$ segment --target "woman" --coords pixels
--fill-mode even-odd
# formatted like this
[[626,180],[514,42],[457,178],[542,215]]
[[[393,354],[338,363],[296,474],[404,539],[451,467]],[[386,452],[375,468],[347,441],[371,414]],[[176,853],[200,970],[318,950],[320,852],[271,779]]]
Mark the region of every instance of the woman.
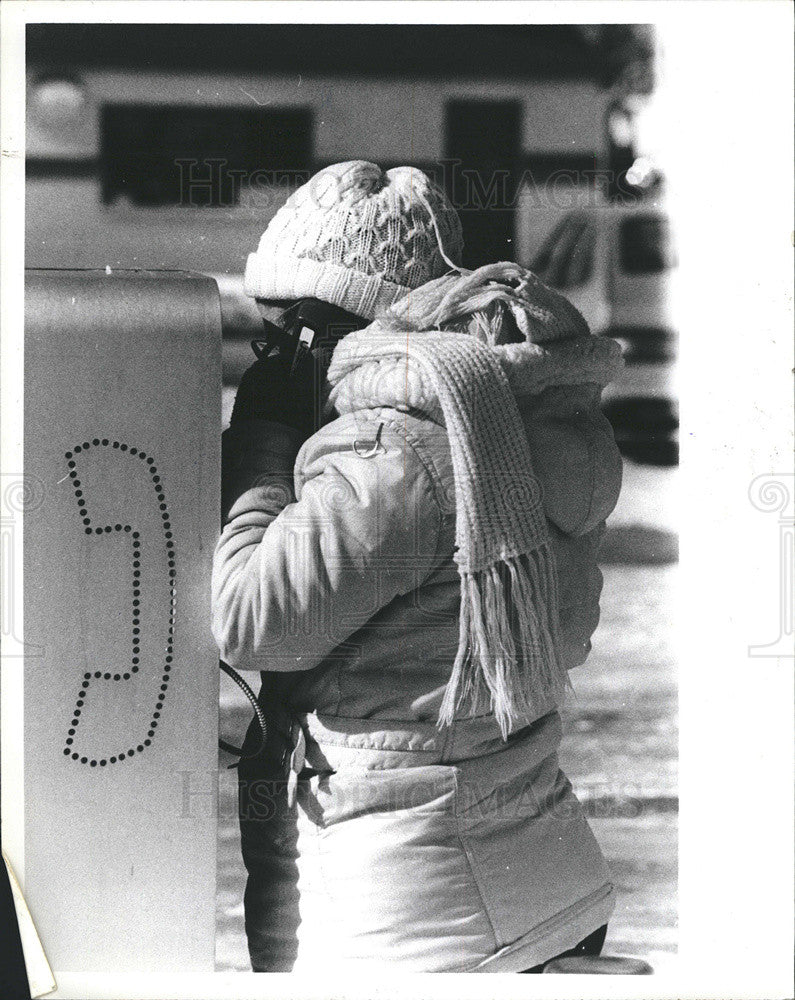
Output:
[[[226,519],[214,562],[214,631],[224,660],[238,668],[263,672],[262,704],[270,720],[267,748],[241,766],[241,831],[247,868],[246,925],[254,970],[384,971],[536,971],[552,957],[576,948],[598,953],[614,898],[602,856],[557,760],[561,731],[559,712],[569,669],[584,662],[597,623],[601,578],[595,561],[603,527],[620,489],[620,460],[598,397],[621,363],[617,344],[591,336],[580,314],[518,265],[502,262],[466,274],[457,267],[461,226],[443,195],[417,170],[388,171],[358,161],[321,172],[274,217],[247,269],[247,290],[277,320],[287,304],[310,297],[332,306],[325,335],[339,338],[327,371],[322,357],[297,377],[277,351],[246,373],[225,445]],[[312,421],[314,398],[323,401],[318,421]]]

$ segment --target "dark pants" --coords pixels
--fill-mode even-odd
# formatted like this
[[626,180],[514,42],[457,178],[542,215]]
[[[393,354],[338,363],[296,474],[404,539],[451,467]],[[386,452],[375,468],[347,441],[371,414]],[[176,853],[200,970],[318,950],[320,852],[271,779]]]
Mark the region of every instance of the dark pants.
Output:
[[[279,702],[270,697],[263,706],[269,705],[267,745],[257,758],[241,760],[238,768],[239,790],[239,818],[243,861],[248,873],[244,899],[245,927],[253,972],[290,972],[298,951],[297,929],[299,924],[298,861],[296,812],[288,807],[286,784],[282,759],[287,743],[281,720],[275,718],[272,707]],[[259,742],[259,729],[252,721],[243,746],[244,753],[253,753]]]
[[[559,958],[581,956],[598,956],[601,952],[607,933],[607,925],[603,925],[572,948],[554,957]],[[522,971],[522,974],[533,974],[542,973],[547,962]]]

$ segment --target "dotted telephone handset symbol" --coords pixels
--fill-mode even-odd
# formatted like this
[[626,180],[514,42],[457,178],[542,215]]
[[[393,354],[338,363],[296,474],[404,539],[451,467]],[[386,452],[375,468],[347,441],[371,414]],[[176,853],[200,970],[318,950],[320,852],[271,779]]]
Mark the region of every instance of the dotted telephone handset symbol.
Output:
[[[160,475],[153,456],[117,440],[95,438],[74,446],[65,456],[76,503],[86,535],[116,534],[130,541],[128,554],[131,577],[131,649],[128,668],[114,672],[95,670],[84,673],[62,753],[75,761],[94,768],[115,764],[142,753],[152,744],[159,724],[173,668],[176,615],[176,553],[171,520]],[[149,544],[162,544],[164,548],[168,599],[164,613],[167,618],[167,635],[161,681],[145,737],[133,745],[124,744],[122,749],[101,754],[81,752],[79,746],[79,729],[87,695],[92,684],[100,682],[126,683],[138,672],[141,665],[142,625],[141,614],[143,542],[140,531],[123,516],[113,523],[99,524],[92,515],[91,498],[80,476],[80,462],[91,449],[106,449],[117,454],[120,461],[134,460],[141,463],[140,471],[155,494],[162,527],[162,540],[152,540]]]

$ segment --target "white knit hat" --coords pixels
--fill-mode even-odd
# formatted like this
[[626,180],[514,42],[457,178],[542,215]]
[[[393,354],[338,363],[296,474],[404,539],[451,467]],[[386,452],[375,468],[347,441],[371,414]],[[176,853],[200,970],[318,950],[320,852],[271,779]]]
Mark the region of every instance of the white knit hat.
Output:
[[322,170],[292,194],[271,221],[260,240],[258,250],[248,256],[244,286],[247,295],[267,299],[319,298],[369,320],[416,288],[458,266],[463,245],[460,219],[442,191],[421,171],[408,165],[385,171],[373,163],[359,160],[339,163]]

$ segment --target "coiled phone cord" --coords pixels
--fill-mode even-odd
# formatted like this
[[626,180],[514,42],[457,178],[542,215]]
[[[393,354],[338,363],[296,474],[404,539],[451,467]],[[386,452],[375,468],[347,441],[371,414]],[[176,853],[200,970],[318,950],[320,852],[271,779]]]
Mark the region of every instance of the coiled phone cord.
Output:
[[220,748],[240,759],[233,764],[229,765],[229,769],[236,767],[243,760],[251,759],[257,756],[264,750],[267,739],[267,724],[264,714],[255,694],[246,681],[241,677],[239,673],[223,661],[219,661],[220,668],[240,689],[248,700],[255,714],[260,731],[260,738],[259,743],[254,752],[244,755],[242,747],[237,747],[220,738],[218,742]]

